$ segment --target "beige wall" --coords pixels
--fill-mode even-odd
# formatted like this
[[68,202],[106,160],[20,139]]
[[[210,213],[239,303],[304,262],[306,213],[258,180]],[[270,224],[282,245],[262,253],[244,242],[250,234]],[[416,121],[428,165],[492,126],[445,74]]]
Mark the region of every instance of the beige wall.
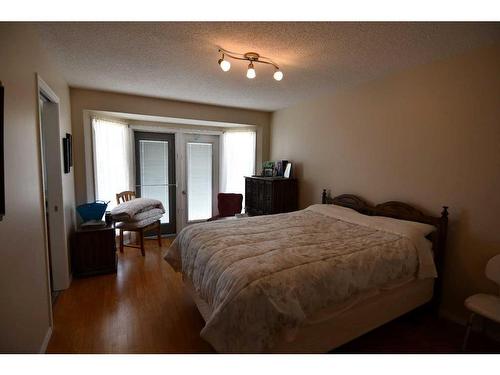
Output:
[[[36,72],[38,72],[60,98],[60,110],[61,134],[71,131],[69,90],[66,83],[57,74],[44,52],[40,49],[36,31],[29,24],[12,24],[0,23],[0,77],[5,87],[5,165],[6,187],[6,215],[0,226],[0,352],[39,352],[51,324],[50,309],[50,300],[47,282],[47,267],[44,240],[40,159],[38,137]],[[63,190],[67,231],[71,229],[74,212],[74,192],[73,177],[72,173],[63,176]]]
[[154,98],[100,91],[71,88],[71,111],[74,147],[75,182],[76,188],[76,200],[78,204],[86,202],[93,194],[88,194],[92,187],[92,182],[86,178],[85,155],[91,153],[91,149],[84,142],[84,123],[83,110],[104,111],[179,118],[224,122],[253,125],[257,125],[257,159],[258,165],[269,156],[269,133],[270,113],[242,109],[201,104]]
[[294,161],[299,179],[301,207],[320,202],[321,189],[330,188],[333,196],[343,193],[356,193],[375,204],[388,200],[400,200],[412,203],[433,214],[438,214],[442,205],[450,206],[449,239],[445,267],[443,313],[460,318],[464,317],[463,301],[466,296],[479,291],[495,291],[494,285],[483,277],[485,262],[500,251],[500,75],[500,45],[409,70],[275,112],[272,119],[271,132],[271,159],[286,159]]

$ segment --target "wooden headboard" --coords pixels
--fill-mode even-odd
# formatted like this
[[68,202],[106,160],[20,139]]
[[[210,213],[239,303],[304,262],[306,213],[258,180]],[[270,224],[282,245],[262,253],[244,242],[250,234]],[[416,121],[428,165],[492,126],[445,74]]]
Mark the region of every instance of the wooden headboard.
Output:
[[436,227],[435,231],[429,235],[429,240],[432,240],[433,247],[434,258],[438,274],[438,280],[435,284],[434,298],[434,302],[440,301],[441,283],[443,271],[443,263],[446,244],[448,220],[448,207],[444,205],[440,217],[427,215],[409,204],[397,201],[390,201],[373,206],[358,196],[350,194],[343,194],[332,198],[328,196],[326,190],[322,190],[322,204],[333,204],[350,208],[368,216],[383,216],[398,219],[424,223],[432,225]]

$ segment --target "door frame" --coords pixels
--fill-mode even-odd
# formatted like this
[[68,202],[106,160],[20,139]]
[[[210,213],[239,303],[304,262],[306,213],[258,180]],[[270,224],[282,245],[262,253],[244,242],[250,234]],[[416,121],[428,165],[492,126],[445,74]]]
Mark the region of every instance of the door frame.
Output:
[[[35,75],[36,87],[37,129],[37,142],[39,157],[40,183],[41,188],[40,195],[42,206],[42,216],[47,290],[50,322],[49,323],[49,331],[45,341],[50,337],[53,325],[52,302],[52,291],[66,289],[69,285],[71,280],[68,259],[66,230],[64,218],[64,208],[62,178],[62,143],[60,135],[59,105],[60,99],[37,72]],[[44,139],[48,149],[52,150],[49,159],[44,152]],[[41,96],[47,104],[47,109],[42,111]],[[52,281],[50,275],[52,268]],[[49,245],[49,235],[51,240]],[[49,246],[51,254],[49,256]]]
[[220,158],[220,135],[192,133],[186,133],[182,138],[182,143],[181,148],[183,151],[183,158],[179,162],[180,169],[182,170],[182,180],[178,180],[180,196],[181,213],[182,219],[181,223],[182,227],[199,222],[202,222],[206,220],[188,221],[188,217],[187,172],[187,143],[191,141],[197,141],[201,143],[213,143],[212,156],[212,216],[214,216],[218,213],[217,202],[217,195],[219,191],[219,180]]
[[[49,233],[50,237],[47,236],[46,241],[50,238],[50,255],[49,260],[52,267],[52,279],[51,290],[56,291],[67,289],[71,281],[68,248],[68,240],[65,216],[63,185],[63,172],[62,139],[60,131],[60,103],[59,98],[47,83],[37,73],[36,78],[37,90],[38,147],[39,147],[42,195],[45,234]],[[50,153],[43,155],[43,137],[44,135],[47,146]],[[46,99],[43,112],[40,104],[40,95]],[[47,182],[43,173],[45,166],[47,166]],[[48,241],[45,247],[48,253],[49,246]],[[49,206],[47,211],[45,205],[46,200]],[[48,213],[48,223],[45,221]]]
[[177,184],[176,171],[177,167],[176,162],[176,137],[175,133],[159,132],[152,132],[136,130],[133,130],[135,169],[135,190],[139,198],[141,195],[140,170],[140,159],[139,140],[165,141],[169,142],[168,156],[168,169],[169,191],[168,195],[169,203],[169,223],[161,224],[161,230],[163,235],[175,235],[177,232],[177,201]]
[[[220,138],[223,133],[223,130],[203,129],[194,129],[171,126],[176,124],[164,124],[160,125],[154,124],[146,124],[136,123],[134,124],[130,124],[130,128],[134,131],[148,132],[167,133],[175,134],[176,164],[176,166],[181,166],[185,165],[186,155],[184,144],[185,137],[193,134],[204,135],[213,135],[217,136],[220,143]],[[179,233],[184,227],[184,219],[186,214],[184,209],[182,189],[184,188],[185,168],[178,167],[180,168],[176,168],[176,181],[178,186],[176,190],[176,233]],[[135,157],[134,159],[134,174],[135,172]],[[87,113],[88,118],[90,119],[89,113]],[[218,164],[216,168],[220,168]]]

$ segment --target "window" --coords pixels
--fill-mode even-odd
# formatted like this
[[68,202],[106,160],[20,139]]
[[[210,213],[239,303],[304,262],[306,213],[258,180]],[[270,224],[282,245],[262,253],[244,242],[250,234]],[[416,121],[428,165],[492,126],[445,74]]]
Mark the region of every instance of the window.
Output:
[[253,131],[226,131],[222,137],[222,145],[221,192],[232,193],[240,193],[244,195],[245,189],[245,185],[244,176],[250,176],[255,173],[256,133]]
[[94,166],[95,188],[95,199],[109,202],[108,210],[116,206],[116,193],[127,190],[134,190],[130,181],[132,176],[131,169],[132,164],[131,157],[131,135],[127,125],[117,122],[92,118],[92,124],[94,147]]

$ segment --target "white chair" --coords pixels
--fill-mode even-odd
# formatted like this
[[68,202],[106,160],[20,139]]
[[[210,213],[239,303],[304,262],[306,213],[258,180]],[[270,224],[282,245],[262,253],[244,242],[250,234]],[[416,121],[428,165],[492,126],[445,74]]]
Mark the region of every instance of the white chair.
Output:
[[472,312],[469,318],[463,343],[462,350],[465,351],[473,321],[476,314],[496,322],[500,324],[500,253],[489,260],[486,266],[485,271],[486,277],[497,284],[499,288],[499,294],[497,295],[487,294],[481,293],[470,296],[465,301],[466,308]]

